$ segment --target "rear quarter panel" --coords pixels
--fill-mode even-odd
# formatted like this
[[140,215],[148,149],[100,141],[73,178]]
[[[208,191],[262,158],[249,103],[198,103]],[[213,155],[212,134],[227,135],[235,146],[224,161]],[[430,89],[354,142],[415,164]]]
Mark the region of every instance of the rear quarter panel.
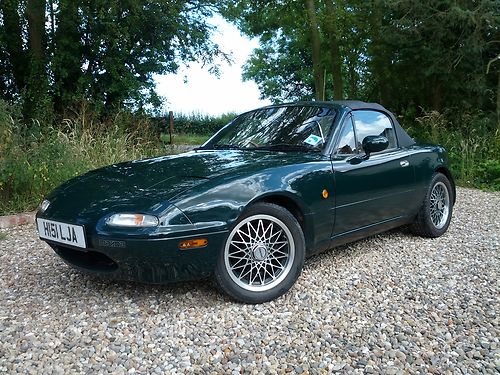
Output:
[[437,172],[442,172],[449,178],[453,188],[455,198],[455,184],[449,168],[449,165],[447,153],[444,147],[437,145],[420,145],[411,146],[413,152],[412,157],[412,162],[415,172],[416,194],[416,199],[423,202],[426,193],[433,175]]

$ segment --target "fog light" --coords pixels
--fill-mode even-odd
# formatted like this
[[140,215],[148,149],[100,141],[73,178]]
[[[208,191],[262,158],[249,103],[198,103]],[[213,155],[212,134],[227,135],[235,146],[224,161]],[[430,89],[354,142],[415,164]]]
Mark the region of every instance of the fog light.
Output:
[[179,249],[183,250],[187,249],[204,247],[208,245],[208,240],[206,239],[192,239],[184,241],[183,241],[179,243]]
[[41,204],[40,204],[38,209],[40,213],[41,213],[45,212],[50,205],[50,201],[44,199]]

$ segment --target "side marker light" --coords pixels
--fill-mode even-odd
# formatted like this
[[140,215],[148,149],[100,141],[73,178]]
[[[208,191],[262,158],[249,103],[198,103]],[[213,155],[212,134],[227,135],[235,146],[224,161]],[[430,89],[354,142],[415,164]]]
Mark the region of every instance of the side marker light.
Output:
[[208,240],[206,239],[189,239],[191,240],[186,240],[179,243],[178,247],[182,250],[204,247],[208,245]]

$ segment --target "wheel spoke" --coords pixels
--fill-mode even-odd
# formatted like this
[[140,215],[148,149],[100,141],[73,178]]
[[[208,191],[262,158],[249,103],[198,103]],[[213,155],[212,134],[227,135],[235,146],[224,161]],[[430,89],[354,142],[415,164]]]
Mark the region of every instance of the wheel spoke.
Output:
[[[270,244],[273,241],[275,241],[278,240],[283,233],[283,230],[280,229],[280,230],[274,233],[272,233],[268,240]],[[273,238],[277,238],[274,240],[273,239]]]
[[[244,267],[247,265],[249,258],[245,257],[241,258],[239,258],[239,260],[234,263],[231,267],[233,270],[237,268]],[[245,262],[244,264],[240,265],[240,263],[242,263]]]
[[[253,226],[251,222],[249,222],[248,221],[247,226],[249,229],[249,234],[252,241],[253,242],[254,242],[258,241],[259,237],[257,231]],[[252,231],[254,234],[254,236],[252,238],[251,233]]]
[[239,234],[241,239],[243,239],[242,235],[243,236],[244,236],[250,240],[252,243],[253,238],[247,233],[246,233],[243,231],[239,229],[237,232],[237,234]]
[[257,226],[257,241],[261,241],[264,237],[264,232],[263,221],[261,220],[259,220]]
[[242,242],[232,241],[231,244],[232,246],[241,251],[245,251],[249,248],[248,244]]
[[271,245],[270,247],[272,248],[273,252],[278,251],[279,251],[285,247],[288,243],[289,242],[284,241],[280,243],[278,243],[278,244],[275,248],[275,244]]
[[275,225],[271,222],[270,222],[266,229],[263,231],[262,238],[263,242],[268,243],[270,238],[270,237],[268,234],[269,231],[272,235],[272,233],[274,226]]
[[[276,278],[275,277],[275,273],[274,270],[270,264],[268,263],[267,262],[265,267],[264,265],[264,273],[265,271],[264,275],[264,277],[266,272],[270,277],[272,279]],[[272,273],[270,272],[268,268],[272,268],[270,269],[274,272]]]

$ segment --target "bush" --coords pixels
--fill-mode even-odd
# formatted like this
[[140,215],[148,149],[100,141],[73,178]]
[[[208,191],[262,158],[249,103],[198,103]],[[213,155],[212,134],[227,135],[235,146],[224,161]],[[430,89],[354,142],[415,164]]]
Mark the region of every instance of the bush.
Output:
[[410,134],[416,139],[421,142],[435,143],[443,145],[448,150],[452,173],[459,184],[469,186],[491,189],[500,190],[500,132],[498,123],[495,116],[481,112],[473,113],[464,113],[450,112],[440,113],[433,110],[416,119],[416,123],[409,129]]
[[119,114],[108,123],[98,123],[90,121],[83,115],[74,120],[64,120],[59,128],[40,124],[40,132],[35,134],[28,130],[15,114],[14,110],[0,100],[0,215],[36,209],[37,205],[49,191],[67,179],[98,167],[123,161],[167,154],[169,150],[163,145],[147,120],[135,117],[125,113]]
[[[184,114],[174,114],[174,133],[181,134],[212,135],[233,119],[237,115],[233,114],[226,114],[216,117],[194,113],[188,115]],[[169,121],[168,117],[154,118],[156,126],[160,128],[163,133],[168,133]]]

